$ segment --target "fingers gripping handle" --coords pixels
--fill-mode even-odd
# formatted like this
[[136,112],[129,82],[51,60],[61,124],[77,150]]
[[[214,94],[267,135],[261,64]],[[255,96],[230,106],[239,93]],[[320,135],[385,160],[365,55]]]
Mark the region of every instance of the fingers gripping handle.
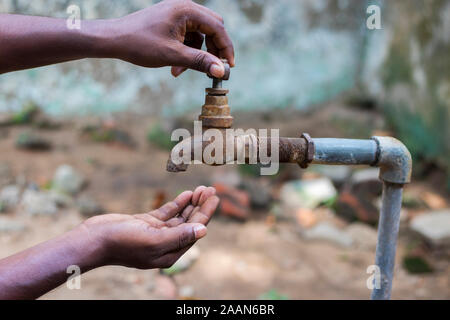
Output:
[[227,59],[221,59],[221,60],[224,65],[224,75],[222,78],[218,78],[214,77],[209,73],[208,72],[208,77],[213,79],[213,88],[221,88],[222,86],[222,80],[229,80],[230,74],[230,66]]

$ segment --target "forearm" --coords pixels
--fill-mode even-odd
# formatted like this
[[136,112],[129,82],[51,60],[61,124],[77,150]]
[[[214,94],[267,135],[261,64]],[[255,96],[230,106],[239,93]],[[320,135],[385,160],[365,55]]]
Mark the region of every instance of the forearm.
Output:
[[33,16],[29,16],[6,14],[0,14],[0,73],[7,72],[85,58],[114,58],[116,54],[113,46],[115,35],[113,20],[86,20],[81,22],[81,28],[72,30],[67,27],[65,19],[61,19]]
[[67,274],[67,266],[76,265],[80,267],[82,273],[103,265],[103,251],[101,243],[98,239],[94,239],[84,227],[81,226],[58,237],[1,260],[0,261],[0,299],[35,299],[65,282],[71,274]]

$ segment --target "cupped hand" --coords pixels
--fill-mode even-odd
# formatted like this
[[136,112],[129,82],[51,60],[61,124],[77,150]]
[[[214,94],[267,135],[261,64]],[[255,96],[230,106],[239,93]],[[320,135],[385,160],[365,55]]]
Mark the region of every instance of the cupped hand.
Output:
[[[116,32],[118,35],[115,48],[120,52],[120,58],[129,62],[146,67],[155,67],[172,66],[172,74],[176,77],[188,68],[211,74],[216,77],[222,77],[224,73],[224,66],[219,58],[226,58],[232,68],[235,64],[233,44],[225,29],[222,17],[213,11],[190,0],[164,0],[152,6],[117,20]],[[207,51],[200,50],[205,40]]]
[[158,209],[147,213],[131,215],[117,214],[109,214],[92,217],[81,225],[88,230],[88,234],[100,242],[103,249],[104,265],[119,265],[141,269],[160,268],[167,268],[177,261],[197,240],[205,236],[207,231],[206,227],[220,200],[215,194],[215,189],[211,187],[199,186],[194,192],[190,191],[183,192],[172,201],[167,203]]

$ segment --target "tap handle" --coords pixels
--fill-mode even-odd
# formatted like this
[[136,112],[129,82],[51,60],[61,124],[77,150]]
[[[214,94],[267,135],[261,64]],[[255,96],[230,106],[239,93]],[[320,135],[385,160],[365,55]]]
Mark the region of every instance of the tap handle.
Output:
[[221,81],[222,80],[229,80],[230,74],[230,66],[227,59],[221,59],[222,63],[223,62],[225,69],[224,76],[222,78],[218,78],[214,77],[208,73],[209,74],[207,74],[209,78],[216,79]]

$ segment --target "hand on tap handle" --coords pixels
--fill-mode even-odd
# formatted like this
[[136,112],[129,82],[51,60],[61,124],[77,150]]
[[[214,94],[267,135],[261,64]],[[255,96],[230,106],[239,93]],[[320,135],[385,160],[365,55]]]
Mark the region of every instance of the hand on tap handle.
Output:
[[[177,77],[187,69],[194,69],[222,79],[226,70],[220,58],[226,58],[232,68],[235,64],[233,44],[225,28],[222,17],[213,11],[190,0],[165,0],[147,8],[117,19],[95,20],[81,20],[80,29],[68,29],[65,19],[7,14],[0,14],[0,73],[36,67],[85,58],[117,58],[141,66],[150,68],[172,66],[172,75]],[[205,41],[207,51],[200,50]]]

